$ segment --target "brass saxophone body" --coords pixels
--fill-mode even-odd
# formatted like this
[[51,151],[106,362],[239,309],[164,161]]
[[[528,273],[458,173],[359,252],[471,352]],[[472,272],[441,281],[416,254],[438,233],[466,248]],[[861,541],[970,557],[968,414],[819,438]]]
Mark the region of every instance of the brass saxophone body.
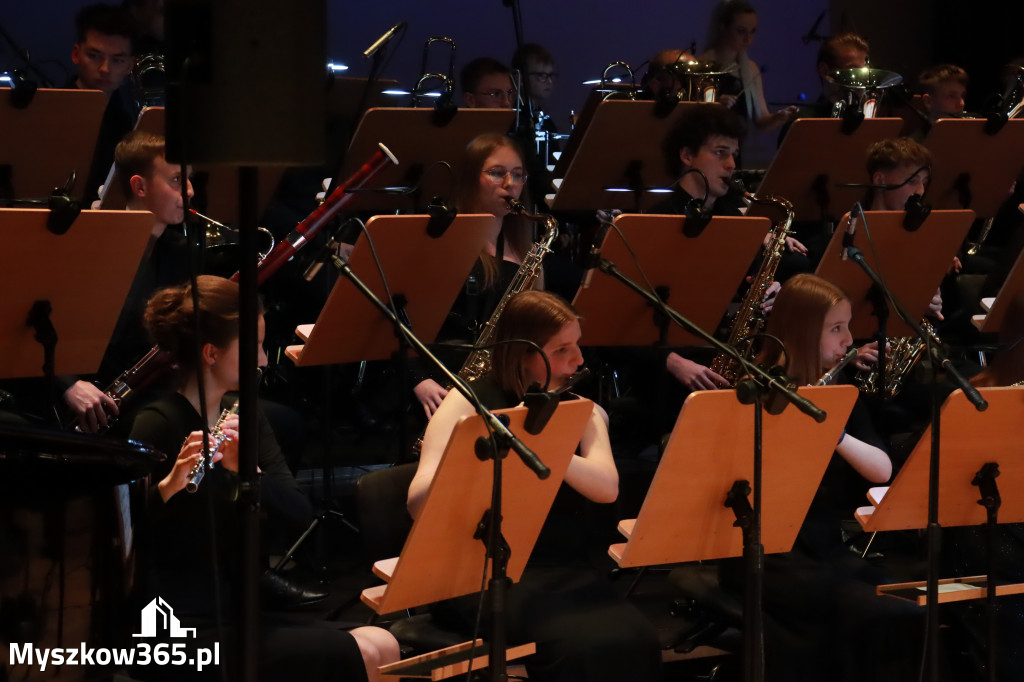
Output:
[[222,431],[223,424],[230,416],[237,413],[240,402],[236,400],[232,407],[223,410],[209,435],[209,449],[190,471],[186,483],[186,491],[190,493],[196,492],[208,469],[212,468],[212,459],[226,440],[226,436]]
[[[490,317],[483,326],[474,344],[476,348],[469,354],[459,371],[457,376],[466,381],[477,379],[491,370],[491,359],[490,350],[481,348],[492,343],[495,336],[497,324],[509,300],[517,294],[529,288],[537,280],[544,256],[551,251],[551,247],[558,234],[558,221],[550,214],[533,214],[527,213],[522,203],[512,199],[506,199],[512,213],[543,224],[545,232],[523,259],[519,268]],[[412,450],[416,456],[422,451],[423,434],[413,443]]]
[[[764,298],[782,258],[795,213],[790,201],[770,195],[758,196],[744,192],[744,200],[750,205],[755,203],[775,206],[786,212],[784,220],[773,222],[771,237],[766,247],[762,262],[739,306],[731,326],[727,344],[744,354],[748,352],[755,336],[763,329],[765,321],[762,305]],[[715,357],[710,368],[734,386],[739,376],[740,366],[730,355],[723,353]]]
[[523,204],[509,198],[507,202],[512,213],[543,224],[544,233],[523,259],[519,268],[489,319],[483,326],[474,344],[477,348],[467,357],[458,374],[460,378],[469,381],[486,374],[491,368],[490,350],[479,348],[492,343],[496,332],[496,326],[509,300],[515,295],[531,287],[539,275],[543,259],[547,253],[551,253],[551,247],[558,234],[558,221],[550,214],[533,214],[527,213]]
[[[920,337],[893,337],[888,340],[884,376],[881,382],[878,367],[858,372],[854,377],[853,382],[863,393],[876,396],[884,400],[891,400],[899,393],[910,371],[916,364],[927,345]],[[921,327],[932,343],[938,345],[942,344],[933,327],[928,321],[922,320]]]

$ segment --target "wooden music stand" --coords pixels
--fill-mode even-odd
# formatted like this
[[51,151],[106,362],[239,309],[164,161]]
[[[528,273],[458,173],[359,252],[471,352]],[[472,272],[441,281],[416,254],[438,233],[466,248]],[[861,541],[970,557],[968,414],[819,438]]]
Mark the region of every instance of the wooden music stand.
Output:
[[4,141],[0,148],[0,197],[4,194],[3,169],[9,166],[11,197],[20,199],[50,196],[54,188],[64,184],[72,171],[77,173],[77,181],[72,191],[75,197],[84,196],[86,176],[91,166],[93,153],[107,101],[103,93],[97,90],[59,89],[39,89],[27,108],[15,109],[7,97],[0,98],[0,128],[3,132]]
[[1024,164],[1024,120],[1009,120],[997,134],[990,135],[985,132],[987,121],[983,119],[939,119],[923,142],[933,154],[934,162],[926,198],[935,209],[956,209],[969,208],[981,219],[993,217],[1008,197],[1012,186]]
[[[484,244],[488,222],[494,218],[488,214],[458,215],[442,236],[434,240],[425,233],[430,219],[426,216],[376,216],[366,223],[398,307],[404,307],[414,333],[426,342],[433,341]],[[343,278],[337,281],[315,324],[298,326],[296,333],[306,344],[286,347],[286,354],[299,367],[366,360],[386,359],[399,347],[393,326],[380,313],[348,280]],[[361,234],[349,259],[351,267],[382,301],[388,300],[365,238]]]
[[[484,133],[507,133],[513,124],[515,113],[510,109],[459,109],[452,119],[443,125],[435,124],[435,110],[431,108],[375,108],[367,111],[360,122],[348,151],[340,177],[347,177],[377,150],[378,143],[383,143],[402,161],[401,165],[384,168],[374,179],[373,187],[420,187],[414,194],[389,194],[370,191],[362,193],[351,204],[353,210],[391,211],[396,209],[405,211],[422,210],[426,200],[438,194],[454,201],[455,187],[454,166],[471,140]],[[443,161],[453,165],[452,171],[433,165]]]
[[[758,190],[759,194],[786,197],[793,205],[798,220],[833,220],[865,196],[866,189],[837,187],[837,183],[857,183],[866,181],[865,159],[867,150],[871,143],[898,136],[903,120],[896,118],[881,118],[865,119],[850,135],[843,132],[844,121],[840,119],[825,119],[803,118],[794,122],[772,162]],[[765,210],[759,207],[751,207],[754,212]]]
[[[399,557],[375,562],[373,572],[388,583],[362,591],[362,601],[379,614],[391,613],[480,591],[485,552],[484,541],[473,538],[483,515],[490,508],[493,462],[480,460],[475,454],[474,445],[478,437],[487,435],[486,427],[478,415],[461,418],[456,425],[429,488],[421,511],[412,528]],[[507,576],[514,582],[520,578],[593,409],[593,402],[583,399],[561,402],[546,427],[538,436],[527,434],[523,425],[528,410],[524,406],[494,412],[510,417],[509,429],[521,437],[526,446],[538,454],[552,474],[543,481],[517,457],[511,456],[504,460],[502,486],[502,532],[511,549]]]
[[[344,76],[334,76],[327,91],[327,114],[329,118],[354,119],[358,112],[358,108],[366,86],[367,78]],[[397,95],[384,94],[384,90],[389,90],[397,87],[397,81],[392,79],[378,79],[374,84],[367,108],[386,107],[396,104],[397,100]]]
[[1024,289],[1024,251],[1021,252],[996,297],[986,297],[981,300],[981,306],[987,313],[972,316],[972,323],[983,333],[995,333],[1001,328],[1011,303]]
[[[733,390],[693,392],[684,403],[638,517],[620,521],[618,528],[628,541],[610,546],[609,553],[620,567],[633,567],[741,556],[744,542],[733,512],[723,505],[735,481],[753,481],[753,405],[740,405]],[[790,551],[858,394],[853,386],[800,387],[799,393],[827,412],[828,418],[820,424],[789,405],[780,415],[763,414],[763,545],[766,553]]]
[[[999,486],[1004,492],[999,513],[999,524],[1024,522],[1024,496],[1014,494],[1024,482],[1024,461],[1020,456],[1021,444],[1024,440],[1024,387],[979,388],[989,407],[984,411],[978,412],[960,390],[953,392],[942,405],[939,465],[939,524],[944,527],[986,524],[986,509],[978,504],[979,489],[971,483],[981,467],[990,461],[999,464]],[[872,505],[858,509],[855,516],[866,531],[921,529],[927,526],[928,473],[930,458],[931,426],[924,433],[890,486],[869,489],[868,498]],[[984,596],[986,581],[973,577],[945,582],[938,595],[940,603]],[[922,605],[927,602],[923,582],[878,587],[878,593],[910,599]],[[997,594],[1024,593],[1023,585],[1001,586]]]
[[662,139],[688,107],[717,105],[698,103],[680,103],[661,116],[658,104],[652,101],[608,100],[600,103],[575,143],[568,147],[556,167],[556,173],[565,173],[554,183],[559,187],[550,203],[553,210],[593,210],[597,208],[616,208],[638,212],[665,199],[666,194],[644,190],[660,188],[670,191],[676,178],[668,173],[661,147]]
[[[667,303],[706,331],[716,328],[762,243],[771,223],[766,218],[718,217],[712,219],[698,237],[690,238],[682,233],[686,218],[678,216],[624,214],[617,217],[615,223],[627,238],[653,285],[668,294]],[[612,277],[593,272],[589,286],[585,283],[575,297],[574,305],[586,321],[585,344],[596,346],[621,345],[649,345],[659,342],[664,331],[667,344],[673,346],[692,344],[696,339],[684,330],[665,321],[664,328],[656,321],[655,310],[633,292]],[[601,257],[610,261],[627,276],[638,282],[644,281],[620,237],[610,228],[601,247]]]
[[[917,320],[923,319],[929,304],[969,229],[974,217],[973,211],[933,211],[918,230],[909,233],[902,225],[905,213],[901,211],[864,212],[875,248],[869,243],[862,219],[858,217],[854,239],[871,268],[882,275],[895,296]],[[848,213],[839,224],[818,266],[815,274],[839,286],[853,303],[853,315],[850,329],[854,339],[865,339],[875,334],[877,326],[869,296],[873,283],[853,260],[841,260],[844,228],[849,218]],[[912,335],[911,329],[892,310],[888,320],[887,337],[897,337]],[[908,267],[908,258],[913,258],[913,267]]]
[[[472,642],[467,642],[406,659],[378,668],[378,672],[383,676],[394,676],[402,678],[441,680],[464,674],[470,670],[479,670],[489,667],[489,657],[486,653],[477,656],[475,652],[487,652],[487,646],[483,640],[478,639]],[[506,660],[511,660],[536,653],[536,643],[530,643],[508,648],[506,652]],[[474,655],[472,663],[467,660],[470,655]]]
[[42,377],[43,350],[33,338],[33,329],[26,325],[26,318],[35,301],[48,300],[53,308],[50,317],[59,337],[55,359],[55,374],[91,374],[97,371],[151,234],[152,213],[136,211],[83,211],[65,235],[55,235],[45,228],[49,211],[44,209],[0,209],[0,325],[0,378]]

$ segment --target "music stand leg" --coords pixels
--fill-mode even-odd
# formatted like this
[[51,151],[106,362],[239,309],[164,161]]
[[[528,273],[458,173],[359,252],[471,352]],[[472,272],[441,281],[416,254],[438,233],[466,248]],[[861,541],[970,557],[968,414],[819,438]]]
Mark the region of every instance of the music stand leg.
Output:
[[992,682],[996,680],[997,623],[998,607],[996,596],[996,584],[994,575],[996,552],[996,537],[998,530],[998,511],[1001,505],[1001,497],[995,480],[999,475],[998,463],[988,462],[980,469],[972,481],[972,485],[979,487],[982,496],[978,503],[986,508],[986,532],[987,576],[986,595],[988,680]]

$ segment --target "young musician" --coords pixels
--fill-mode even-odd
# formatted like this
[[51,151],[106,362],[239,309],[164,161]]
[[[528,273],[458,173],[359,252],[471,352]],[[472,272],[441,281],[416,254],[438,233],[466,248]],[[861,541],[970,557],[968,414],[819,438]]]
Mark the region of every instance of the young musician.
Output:
[[72,48],[71,58],[78,71],[67,87],[102,91],[108,100],[101,125],[88,178],[79,178],[86,181],[85,201],[90,202],[97,197],[97,189],[107,175],[111,165],[116,144],[134,126],[138,112],[134,98],[127,87],[122,87],[134,67],[133,28],[131,15],[124,8],[103,4],[94,4],[82,8],[76,16],[77,41]]
[[[844,541],[843,520],[851,519],[855,508],[863,505],[868,487],[888,482],[893,466],[864,408],[858,403],[849,417],[791,552],[765,558],[765,589],[767,680],[905,680],[918,659],[907,652],[920,650],[913,638],[920,633],[919,608],[874,595],[874,585],[881,583],[885,574],[852,552]],[[765,332],[781,340],[781,346],[768,342],[758,361],[785,366],[790,377],[799,385],[813,384],[844,355],[850,343],[851,304],[841,289],[815,275],[799,274],[786,282],[777,296]],[[723,579],[734,584],[740,577],[739,566],[727,561],[723,568]]]
[[961,67],[951,64],[942,64],[925,69],[918,77],[918,82],[921,93],[921,103],[927,113],[929,124],[934,124],[939,118],[961,118],[964,113],[966,91],[969,81],[966,71]]
[[758,66],[747,54],[753,43],[758,24],[757,14],[752,4],[743,0],[720,0],[713,8],[709,31],[708,50],[699,58],[720,63],[727,70],[730,77],[727,82],[723,82],[718,98],[718,102],[741,113],[760,130],[770,130],[783,124],[792,118],[799,108],[794,105],[774,112],[769,111],[764,95],[762,75]]
[[[656,637],[649,623],[630,605],[613,595],[604,577],[586,562],[588,529],[583,525],[592,503],[611,503],[618,496],[618,475],[610,447],[605,411],[595,405],[561,488],[521,581],[510,588],[507,609],[509,642],[536,641],[538,653],[526,660],[530,680],[635,681],[658,679],[660,660]],[[511,298],[497,326],[496,341],[526,339],[540,345],[551,366],[551,389],[565,384],[584,361],[578,344],[581,334],[580,320],[573,309],[554,294],[528,290]],[[470,385],[489,409],[509,408],[521,403],[527,387],[534,382],[545,383],[546,371],[542,356],[532,347],[517,343],[497,346],[492,351],[492,371]],[[415,518],[420,512],[444,450],[457,420],[476,411],[458,391],[450,391],[427,428],[419,464],[408,494],[408,509]]]
[[[457,169],[459,190],[458,209],[460,213],[487,213],[493,216],[488,228],[485,244],[464,288],[455,302],[439,335],[443,339],[459,339],[472,344],[483,325],[490,317],[531,246],[531,226],[510,213],[508,200],[519,200],[527,178],[523,156],[515,142],[508,136],[495,133],[481,135],[470,142]],[[413,377],[414,393],[429,419],[440,405],[447,392],[433,376],[433,370],[423,364]]]
[[469,62],[461,71],[460,79],[465,107],[473,108],[495,108],[508,109],[513,107],[514,90],[509,68],[497,60],[490,57],[480,57]]
[[[160,290],[148,301],[146,323],[157,344],[172,354],[181,374],[178,391],[140,411],[135,421],[131,437],[178,456],[153,475],[158,484],[150,491],[145,538],[148,559],[144,574],[146,599],[159,595],[171,606],[184,627],[198,627],[198,641],[216,640],[218,618],[230,624],[237,592],[237,537],[235,501],[238,483],[238,415],[230,416],[220,423],[225,393],[239,388],[239,290],[237,284],[218,277],[203,276],[198,279],[199,309],[193,309],[191,285]],[[376,680],[376,667],[398,659],[398,644],[390,634],[378,628],[362,627],[347,632],[314,624],[295,626],[265,620],[262,627],[258,666],[262,679]],[[299,493],[265,420],[260,418],[259,460],[263,504]],[[205,474],[195,495],[184,492],[185,485],[203,454],[202,425],[218,428],[225,438],[213,459],[217,465]],[[264,323],[259,318],[260,363],[267,362],[262,350]],[[205,402],[205,413],[200,410],[201,385]]]
[[[114,158],[115,166],[131,210],[149,210],[153,215],[152,236],[147,246],[98,373],[101,381],[108,382],[130,366],[149,350],[150,346],[142,331],[142,314],[147,297],[157,288],[183,282],[188,278],[187,246],[181,230],[167,230],[168,226],[183,223],[184,216],[180,183],[186,182],[189,198],[193,195],[191,183],[183,176],[180,165],[166,163],[164,136],[133,130],[116,146]],[[120,409],[99,387],[87,381],[75,380],[64,392],[64,400],[83,431],[92,432],[107,428],[110,416],[117,417]]]

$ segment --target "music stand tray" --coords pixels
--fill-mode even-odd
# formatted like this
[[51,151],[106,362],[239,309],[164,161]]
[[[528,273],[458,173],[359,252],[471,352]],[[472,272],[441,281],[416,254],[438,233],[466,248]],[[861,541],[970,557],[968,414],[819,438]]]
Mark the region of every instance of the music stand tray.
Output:
[[28,106],[23,109],[15,108],[7,97],[0,98],[0,126],[4,139],[0,149],[0,167],[10,166],[11,189],[13,198],[32,198],[49,196],[55,187],[63,185],[73,171],[78,175],[73,196],[82,197],[85,190],[85,178],[91,166],[93,153],[107,101],[100,90],[58,89],[39,89]]
[[[362,601],[379,614],[390,613],[479,591],[485,553],[485,541],[473,539],[480,521],[490,507],[493,462],[478,459],[473,449],[477,438],[488,434],[480,416],[472,415],[457,423],[428,490],[422,509],[412,528],[399,557],[375,562],[373,572],[388,583],[362,591]],[[502,513],[502,533],[511,548],[507,576],[514,582],[520,578],[593,409],[593,403],[585,399],[560,402],[551,420],[538,436],[527,433],[523,425],[528,409],[519,407],[494,412],[510,416],[509,430],[521,437],[526,446],[535,452],[551,470],[549,478],[541,480],[516,457],[507,457],[503,465]]]
[[[714,217],[698,237],[690,238],[683,234],[686,218],[681,216],[623,214],[617,217],[615,223],[629,241],[652,285],[668,294],[667,303],[703,329],[716,329],[771,226],[767,218]],[[610,276],[595,272],[575,296],[574,305],[586,321],[586,344],[592,346],[632,345],[641,346],[659,342],[662,331],[661,319],[656,322],[655,310],[633,292]],[[601,257],[612,262],[627,276],[638,282],[644,281],[623,241],[614,230],[608,230],[601,247]],[[668,346],[677,346],[695,342],[695,337],[666,321],[665,332]]]
[[[733,512],[723,505],[735,481],[753,481],[753,406],[739,403],[733,390],[691,392],[682,408],[638,517],[620,521],[619,530],[628,541],[610,546],[609,554],[621,568],[741,556],[744,540]],[[827,420],[819,424],[790,405],[779,415],[763,415],[762,534],[765,553],[790,551],[858,395],[853,386],[800,387],[799,393],[827,412]]]
[[[484,244],[487,224],[494,219],[490,214],[458,215],[440,238],[431,238],[426,232],[430,218],[426,216],[375,216],[366,224],[367,232],[371,235],[396,304],[404,307],[414,333],[428,344],[434,340]],[[368,300],[345,278],[338,279],[315,324],[298,326],[296,333],[305,344],[286,347],[286,355],[299,367],[388,358],[399,347],[394,328]],[[352,270],[384,301],[388,300],[365,236],[360,235],[349,259]]]
[[[880,273],[895,296],[917,320],[923,319],[929,304],[966,235],[974,218],[972,210],[933,211],[917,231],[909,232],[902,225],[905,213],[901,211],[864,212],[873,242],[869,244],[862,221],[858,218],[854,241],[873,270]],[[850,217],[848,213],[840,222],[840,228],[835,231],[815,274],[840,287],[852,302],[853,314],[850,331],[855,339],[869,338],[876,332],[877,320],[872,314],[872,304],[868,296],[874,285],[855,261],[841,259],[845,226]],[[911,336],[911,330],[893,310],[889,312],[887,337]],[[908,267],[911,257],[913,266]]]
[[43,349],[33,338],[34,331],[25,321],[35,301],[48,300],[52,307],[51,319],[59,337],[55,357],[55,374],[91,374],[97,371],[151,234],[153,215],[147,211],[83,211],[64,235],[55,235],[47,230],[46,223],[50,211],[43,209],[0,209],[0,325],[0,378],[42,377]]

